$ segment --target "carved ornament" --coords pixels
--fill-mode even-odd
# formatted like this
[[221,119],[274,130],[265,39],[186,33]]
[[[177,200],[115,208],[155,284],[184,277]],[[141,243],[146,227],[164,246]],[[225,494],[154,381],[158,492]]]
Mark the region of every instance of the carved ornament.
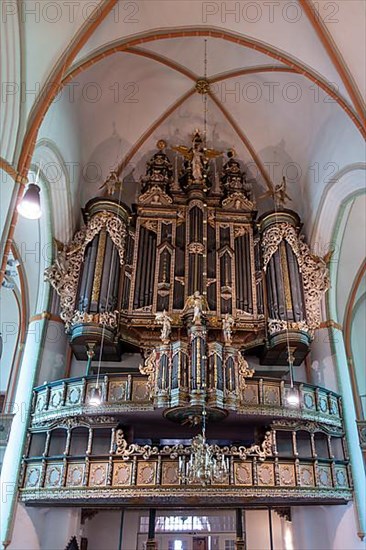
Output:
[[[172,459],[176,459],[180,456],[189,456],[195,449],[191,446],[185,446],[181,444],[170,446],[165,446],[160,449],[156,446],[132,444],[129,445],[125,439],[123,430],[119,429],[116,433],[116,447],[115,454],[122,457],[123,460],[128,460],[134,455],[140,455],[144,460],[148,460],[152,456],[168,456]],[[219,456],[235,456],[244,461],[249,456],[256,456],[260,461],[264,461],[268,457],[272,456],[273,440],[272,431],[267,431],[263,440],[260,444],[253,443],[250,447],[238,446],[230,446],[221,447],[217,445],[213,445],[213,452]]]
[[72,325],[83,323],[91,323],[101,325],[111,329],[115,329],[118,327],[119,319],[119,311],[98,313],[94,314],[75,310],[71,322]]
[[60,317],[65,323],[66,331],[70,329],[75,312],[75,302],[79,281],[79,274],[84,258],[86,247],[101,230],[106,230],[118,251],[121,266],[124,264],[124,259],[125,243],[127,232],[125,224],[119,217],[107,211],[103,211],[96,214],[88,221],[87,225],[77,232],[72,242],[61,251],[56,258],[55,263],[45,270],[45,280],[49,282],[60,297]]
[[231,193],[229,197],[228,197],[222,201],[222,206],[224,209],[247,210],[254,210],[254,203],[250,201],[246,198],[242,192],[236,191],[238,192]]
[[172,198],[164,192],[161,188],[154,184],[151,188],[141,195],[139,196],[138,200],[139,204],[165,205],[169,205],[173,202]]
[[244,391],[246,387],[246,378],[252,378],[254,374],[254,369],[250,369],[248,362],[246,360],[243,355],[239,351],[237,358],[238,367],[239,385],[239,390]]
[[321,258],[311,253],[309,247],[304,241],[304,236],[298,236],[296,229],[290,223],[284,222],[269,227],[264,233],[262,241],[263,257],[263,267],[265,271],[269,262],[273,255],[277,250],[282,240],[287,241],[296,256],[303,279],[303,284],[307,322],[310,332],[319,327],[321,318],[320,309],[320,301],[324,293],[328,290],[330,285],[329,272],[325,261]]
[[203,254],[205,250],[205,248],[203,244],[202,243],[198,243],[194,242],[190,244],[189,243],[188,250],[191,253],[199,254]]
[[272,335],[282,331],[291,330],[297,330],[308,333],[309,331],[309,327],[305,321],[292,322],[288,322],[283,320],[273,319],[268,319],[268,330],[270,335]]

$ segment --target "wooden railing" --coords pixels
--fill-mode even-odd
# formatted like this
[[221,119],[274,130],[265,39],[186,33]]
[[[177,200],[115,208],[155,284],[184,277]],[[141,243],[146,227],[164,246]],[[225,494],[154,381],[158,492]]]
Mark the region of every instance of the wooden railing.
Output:
[[[99,381],[99,385],[101,393],[101,404],[97,407],[93,407],[90,403],[90,396],[96,385],[96,377],[92,376],[60,380],[35,388],[32,409],[32,425],[56,418],[86,414],[115,414],[133,410],[150,411],[157,407],[149,396],[149,389],[146,376],[126,374],[116,374],[103,376]],[[258,416],[301,418],[341,426],[342,411],[341,406],[341,398],[333,392],[306,384],[295,384],[295,389],[298,393],[299,403],[295,406],[287,404],[287,396],[290,388],[288,384],[278,379],[270,379],[254,378],[247,381],[246,388],[237,395],[235,410],[240,414]],[[224,392],[223,401],[223,406],[229,408],[232,401],[232,395]]]
[[351,480],[347,461],[311,459],[286,459],[270,457],[263,461],[254,456],[241,461],[239,457],[231,457],[229,472],[223,483],[207,486],[183,484],[179,476],[179,460],[159,454],[146,459],[135,454],[125,461],[119,456],[77,458],[79,457],[37,458],[25,460],[21,482],[21,500],[32,502],[66,500],[70,502],[81,502],[93,498],[110,503],[121,498],[133,501],[136,497],[169,499],[170,504],[176,500],[181,504],[189,504],[199,497],[203,499],[208,498],[211,506],[221,498],[221,503],[233,503],[237,499],[255,498],[257,503],[263,500],[267,502],[283,501],[285,497],[287,503],[300,502],[306,499],[307,503],[332,502],[344,502],[351,499]]

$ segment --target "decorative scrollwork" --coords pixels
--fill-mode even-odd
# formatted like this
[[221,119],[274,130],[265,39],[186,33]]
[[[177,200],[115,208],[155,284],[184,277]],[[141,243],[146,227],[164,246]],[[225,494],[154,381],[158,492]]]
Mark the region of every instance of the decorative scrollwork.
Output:
[[143,194],[139,196],[138,202],[141,204],[166,205],[170,204],[174,201],[157,185],[154,185]]
[[246,387],[246,378],[252,378],[254,374],[255,370],[250,368],[248,363],[242,354],[239,351],[237,359],[238,365],[239,388],[242,391],[244,391]]
[[115,310],[114,312],[90,313],[75,310],[71,322],[72,325],[83,323],[91,323],[101,325],[107,328],[114,329],[118,327],[119,317],[119,311]]
[[307,322],[310,332],[319,327],[320,321],[320,312],[319,303],[322,296],[329,288],[330,284],[328,268],[324,259],[311,253],[309,247],[304,241],[304,236],[298,236],[296,228],[287,222],[283,222],[270,226],[264,233],[262,242],[263,256],[263,268],[266,270],[268,263],[278,248],[282,240],[286,240],[291,247],[296,257],[302,274]]
[[244,235],[251,232],[249,226],[241,225],[239,226],[234,226],[234,238],[236,238]]
[[309,332],[309,328],[308,324],[304,321],[292,322],[288,322],[283,320],[273,319],[268,319],[268,330],[270,335],[272,335],[282,331],[289,330],[297,330],[308,333]]
[[150,395],[150,399],[153,395],[155,386],[156,366],[157,354],[155,349],[153,349],[150,354],[146,358],[144,364],[139,366],[140,373],[148,376],[148,386]]
[[236,191],[238,192],[231,193],[229,197],[228,197],[222,201],[222,206],[224,209],[247,210],[253,210],[255,206],[253,202],[247,199],[242,192]]
[[124,262],[125,241],[127,233],[126,225],[120,218],[112,213],[105,211],[96,213],[88,222],[87,225],[77,232],[71,244],[65,247],[58,255],[62,254],[61,262],[57,256],[54,264],[45,270],[45,280],[49,282],[60,297],[60,317],[65,323],[66,331],[68,331],[73,322],[73,318],[75,314],[75,302],[79,280],[79,274],[84,258],[85,251],[87,246],[99,232],[105,229],[118,250],[121,266]]
[[194,242],[190,244],[189,243],[188,249],[190,253],[203,254],[205,250],[205,248],[203,244]]
[[123,460],[128,460],[133,455],[142,455],[142,458],[145,460],[149,459],[152,455],[158,455],[159,451],[158,447],[149,445],[141,446],[137,444],[132,444],[128,445],[124,437],[124,433],[122,429],[118,429],[116,432],[116,449],[115,454],[122,457]]
[[[116,430],[116,445],[115,454],[119,456],[124,460],[128,460],[135,455],[140,455],[144,460],[148,460],[152,455],[169,456],[172,460],[182,456],[188,456],[195,451],[194,445],[186,446],[180,444],[172,446],[164,446],[160,449],[156,446],[132,444],[128,445],[122,429]],[[212,452],[220,458],[223,456],[238,456],[242,461],[246,460],[248,456],[257,456],[260,461],[264,461],[267,457],[272,456],[273,440],[272,431],[267,431],[261,444],[254,443],[250,447],[238,446],[230,446],[221,447],[217,445],[211,445]]]
[[156,233],[158,232],[158,221],[154,220],[143,220],[145,221],[141,222],[141,226],[146,228],[146,229]]

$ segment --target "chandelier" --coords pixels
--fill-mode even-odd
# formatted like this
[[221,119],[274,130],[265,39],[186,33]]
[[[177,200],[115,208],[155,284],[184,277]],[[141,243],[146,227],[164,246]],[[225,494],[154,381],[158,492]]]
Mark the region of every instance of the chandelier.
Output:
[[218,445],[209,445],[206,441],[206,409],[203,405],[202,418],[202,433],[196,436],[192,439],[192,443],[189,449],[190,454],[187,462],[184,456],[179,456],[179,478],[181,483],[194,484],[200,484],[204,486],[216,483],[224,483],[227,479],[229,468],[228,458],[224,456],[223,450]]

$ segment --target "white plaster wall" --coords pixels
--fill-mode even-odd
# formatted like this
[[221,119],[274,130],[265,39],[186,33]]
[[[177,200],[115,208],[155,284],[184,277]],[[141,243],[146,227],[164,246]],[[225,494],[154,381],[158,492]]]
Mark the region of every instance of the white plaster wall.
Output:
[[74,535],[78,537],[80,526],[80,518],[81,510],[77,508],[38,508],[26,507],[18,502],[15,513],[15,525],[12,540],[8,548],[11,550],[63,550]]
[[270,548],[270,544],[268,520],[268,510],[245,510],[245,525],[247,545],[247,550],[266,550]]
[[324,387],[335,392],[339,392],[339,389],[335,369],[335,359],[331,347],[332,340],[343,337],[340,332],[331,333],[328,328],[323,328],[316,331],[310,354],[311,362],[311,378],[310,383],[315,385]]
[[294,545],[294,550],[365,550],[365,543],[360,540],[357,535],[357,527],[355,521],[355,514],[353,502],[347,505],[341,506],[319,506],[297,507],[292,508],[292,514]]
[[14,191],[18,190],[14,183],[13,179],[7,174],[4,170],[0,169],[0,232],[2,241],[5,241],[6,239],[8,228],[8,214],[12,200]]
[[139,519],[140,511],[127,511],[125,513],[123,529],[122,548],[127,550],[132,550],[136,548],[136,534],[138,530],[139,524]]
[[63,323],[50,320],[47,326],[47,329],[43,345],[44,345],[43,351],[42,362],[36,385],[40,385],[46,382],[51,382],[63,378],[65,373],[66,350],[67,342],[64,325]]
[[366,355],[366,344],[365,340],[366,328],[366,293],[359,300],[354,310],[354,318],[352,324],[351,341],[352,353],[356,375],[358,390],[361,400],[365,417],[366,417],[366,377],[365,373]]
[[[83,536],[88,539],[88,550],[119,550],[119,542],[120,532],[121,516],[122,512],[117,510],[111,510],[107,511],[100,511],[91,519],[86,521],[83,531]],[[123,545],[122,548],[127,550],[128,546]],[[129,521],[125,514],[125,519],[129,525]],[[132,545],[130,549],[134,548]]]
[[15,525],[11,542],[7,549],[12,550],[41,550],[40,544],[37,532],[30,516],[29,515],[29,508],[27,508],[23,505],[18,503],[14,515],[14,523]]
[[1,362],[0,385],[0,391],[5,392],[7,388],[9,377],[16,351],[18,335],[20,328],[19,310],[16,300],[15,294],[12,290],[3,288],[1,292],[0,301],[0,330],[3,340],[3,346]]

